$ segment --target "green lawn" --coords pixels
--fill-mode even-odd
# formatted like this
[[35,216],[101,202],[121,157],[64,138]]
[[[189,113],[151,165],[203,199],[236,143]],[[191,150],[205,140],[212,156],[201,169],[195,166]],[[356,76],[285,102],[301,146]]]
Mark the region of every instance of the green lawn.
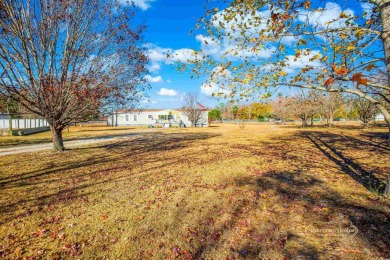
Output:
[[[145,133],[130,140],[125,140],[57,153],[50,151],[0,157],[0,257],[11,258],[27,257],[57,259],[65,258],[110,259],[284,259],[371,259],[377,257],[390,257],[390,202],[379,195],[383,187],[389,166],[390,147],[385,143],[386,129],[336,129],[317,128],[311,129],[266,125],[246,125],[244,129],[232,124],[200,129],[128,129],[116,130],[121,134],[136,131]],[[341,236],[334,232],[326,234],[320,231],[348,227],[352,224],[360,232],[355,236]],[[82,138],[101,133],[78,133],[71,137],[72,130],[66,138]],[[37,137],[47,140],[47,132]],[[31,135],[28,142],[35,142]]]

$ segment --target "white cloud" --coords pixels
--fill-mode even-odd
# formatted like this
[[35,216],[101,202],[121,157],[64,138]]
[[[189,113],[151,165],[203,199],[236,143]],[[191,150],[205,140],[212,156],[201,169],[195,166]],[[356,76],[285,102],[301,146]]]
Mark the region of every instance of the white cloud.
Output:
[[187,48],[183,48],[175,50],[171,48],[163,48],[158,46],[154,44],[148,44],[144,46],[148,49],[147,51],[150,61],[149,68],[148,66],[150,72],[154,73],[158,72],[161,68],[162,64],[172,64],[176,62],[187,63],[195,60],[196,59],[200,59],[200,57],[194,50]]
[[173,49],[166,48],[162,48],[158,46],[151,44],[150,44],[147,46],[148,50],[148,55],[152,63],[154,63],[163,62],[168,60],[168,58],[167,54],[168,54],[173,51],[171,50]]
[[[298,58],[297,58],[293,55],[289,55],[285,57],[285,62],[286,66],[283,70],[288,73],[293,73],[298,69],[302,69],[306,67],[310,67],[310,66],[316,69],[324,65],[318,60],[322,57],[321,52],[317,51],[310,51],[309,53],[303,54]],[[312,57],[316,56],[316,58]]]
[[[269,58],[276,53],[276,49],[272,43],[266,42],[258,43],[260,42],[247,42],[242,40],[243,36],[250,38],[257,35],[271,35],[267,31],[269,25],[268,23],[271,19],[271,10],[255,11],[253,13],[241,12],[236,8],[229,7],[217,13],[211,18],[211,22],[218,30],[222,30],[225,36],[220,40],[201,35],[197,35],[196,39],[202,43],[201,47],[204,53],[213,57],[214,58],[220,58],[224,55],[227,59],[232,60],[244,59]],[[288,45],[291,45],[297,41],[300,37],[290,36],[285,36],[281,38],[281,43]],[[234,14],[234,18],[231,18],[232,14]],[[230,17],[227,21],[225,17]],[[264,45],[259,48],[263,43]]]
[[169,78],[166,82],[169,84],[172,83],[172,82]]
[[119,2],[124,5],[127,5],[132,3],[133,2],[135,6],[136,6],[142,9],[142,10],[146,10],[150,8],[151,7],[151,3],[155,1],[156,0],[120,0]]
[[177,62],[187,63],[187,62],[196,60],[198,57],[194,50],[187,48],[183,48],[181,49],[175,50],[170,58],[170,62],[169,60],[168,63]]
[[217,95],[221,93],[221,94],[226,95],[230,95],[231,93],[232,92],[223,87],[215,83],[203,83],[200,88],[200,92],[206,95],[211,97],[213,93]]
[[221,66],[218,66],[214,68],[212,72],[213,76],[217,76],[219,78],[223,78],[227,79],[231,78],[231,77],[232,74],[230,70],[225,68]]
[[155,62],[152,62],[148,67],[149,71],[153,73],[157,73],[161,68],[161,65]]
[[362,3],[361,6],[363,10],[364,13],[365,11],[366,15],[366,19],[370,19],[372,15],[373,11],[374,5],[369,3]]
[[158,93],[159,95],[164,96],[177,96],[178,94],[175,90],[171,89],[163,88],[162,87]]
[[213,70],[210,76],[210,82],[202,84],[200,88],[200,92],[206,95],[211,97],[214,93],[216,96],[225,95],[230,95],[231,91],[228,89],[232,78],[232,74],[231,71],[223,67],[219,66],[218,66],[213,69]]
[[170,64],[174,63],[175,62],[181,62],[186,63],[186,62],[195,60],[198,57],[195,51],[191,49],[187,48],[176,49],[176,50],[169,48],[163,48],[153,44],[149,44],[146,46],[148,49],[148,55],[150,59],[150,60],[155,67],[161,63]]
[[345,21],[348,19],[344,18],[340,19],[340,14],[343,13],[347,14],[349,16],[354,16],[354,10],[348,9],[342,10],[338,4],[331,2],[327,2],[324,8],[314,11],[300,10],[298,16],[299,21],[306,22],[310,25],[319,30],[326,28],[340,28],[346,26]]
[[144,77],[148,82],[153,83],[158,83],[163,81],[162,77],[160,76],[152,77],[151,75],[147,75]]
[[198,35],[194,38],[201,43],[201,48],[204,53],[204,54],[209,55],[214,57],[217,56],[221,56],[222,51],[222,47],[220,41],[204,35]]
[[232,61],[241,59],[252,58],[269,58],[276,52],[276,48],[273,46],[269,46],[255,51],[251,49],[256,45],[254,43],[243,46],[242,44],[234,39],[230,39],[226,37],[220,41],[216,39],[207,36],[201,35],[197,35],[195,39],[201,43],[201,48],[204,54],[212,57],[215,59],[221,59],[223,56],[227,59]]
[[[214,27],[224,30],[225,34],[228,34],[240,37],[242,32],[241,28],[245,27],[245,35],[248,36],[252,35],[257,34],[263,29],[268,29],[267,20],[269,20],[271,15],[271,10],[259,11],[255,11],[254,13],[244,12],[240,12],[240,9],[233,7],[229,7],[215,14],[211,19],[211,21]],[[231,17],[233,13],[235,18],[227,20],[225,17]]]

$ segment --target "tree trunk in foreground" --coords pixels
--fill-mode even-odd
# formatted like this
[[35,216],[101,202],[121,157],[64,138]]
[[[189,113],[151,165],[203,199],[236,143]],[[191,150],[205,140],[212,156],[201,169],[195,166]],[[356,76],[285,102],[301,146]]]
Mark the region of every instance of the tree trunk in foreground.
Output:
[[57,129],[53,126],[50,126],[53,140],[53,146],[55,151],[64,151],[65,148],[64,147],[62,135],[62,130]]
[[[380,9],[383,27],[381,36],[384,48],[385,56],[385,62],[388,75],[388,76],[390,76],[390,1],[388,0],[380,3]],[[389,77],[388,82],[390,85],[390,77]]]
[[[383,27],[381,36],[383,43],[385,55],[385,61],[388,77],[388,85],[390,85],[390,1],[388,0],[379,3],[381,4],[380,9]],[[390,168],[389,170],[388,177],[386,187],[384,194],[385,197],[390,198]],[[385,118],[389,129],[389,141],[390,139],[390,117],[389,113],[384,113]]]
[[[381,14],[382,22],[383,29],[382,30],[381,38],[383,43],[385,56],[385,61],[388,79],[388,86],[390,86],[390,0],[386,0],[388,1],[380,1],[380,3],[377,3],[379,6]],[[387,123],[389,130],[389,141],[390,139],[390,113],[383,107],[379,107],[379,108],[383,114]]]
[[384,193],[384,197],[389,198],[390,198],[390,184],[389,186],[390,182],[390,168],[389,171],[388,176],[387,183]]

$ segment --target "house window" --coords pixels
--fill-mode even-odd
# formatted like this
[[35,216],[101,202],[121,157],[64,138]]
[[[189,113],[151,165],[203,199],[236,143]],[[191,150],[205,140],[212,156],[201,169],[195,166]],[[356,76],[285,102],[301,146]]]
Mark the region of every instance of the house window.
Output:
[[148,115],[148,119],[153,119],[153,116],[152,115]]
[[137,115],[133,115],[133,121],[136,122],[137,120]]
[[125,121],[129,121],[129,115],[125,115]]

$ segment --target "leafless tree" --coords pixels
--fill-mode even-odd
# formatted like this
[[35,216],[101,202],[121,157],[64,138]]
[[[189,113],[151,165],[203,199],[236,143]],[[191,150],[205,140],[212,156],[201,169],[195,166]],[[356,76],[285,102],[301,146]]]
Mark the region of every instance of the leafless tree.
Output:
[[315,102],[314,96],[312,91],[307,91],[301,90],[293,96],[290,100],[288,104],[288,108],[291,111],[292,115],[301,119],[302,125],[304,127],[308,126],[308,121],[310,121],[312,126],[314,117],[318,112],[318,106]]
[[190,122],[191,120],[192,126],[193,127],[195,127],[199,124],[202,119],[202,114],[204,110],[202,106],[199,102],[199,98],[197,93],[193,92],[189,92],[184,95],[184,108],[183,106],[184,112],[183,112],[188,118]]
[[327,125],[330,126],[334,123],[333,122],[334,116],[338,109],[342,108],[341,107],[345,102],[343,97],[341,93],[335,92],[331,92],[329,93],[316,91],[318,92],[313,92],[315,96],[315,103],[318,105],[320,114],[325,117]]
[[74,122],[83,119],[108,104],[133,102],[137,100],[137,93],[145,87],[143,77],[146,72],[146,66],[148,59],[141,44],[144,26],[132,26],[135,14],[133,6],[117,0],[64,0],[60,1],[50,0],[43,1],[33,0],[0,0],[1,11],[0,24],[0,92],[8,96],[17,98],[22,106],[47,120],[51,128],[55,150],[63,150],[62,130]]
[[290,97],[285,97],[279,96],[278,98],[274,100],[271,104],[271,112],[274,117],[276,117],[284,122],[288,119],[292,117],[292,112],[290,108],[289,109],[289,105],[292,101]]
[[368,126],[369,122],[374,119],[376,114],[378,111],[377,107],[370,102],[365,99],[357,97],[351,97],[350,101],[352,104],[353,109],[355,110],[359,117],[365,127]]

